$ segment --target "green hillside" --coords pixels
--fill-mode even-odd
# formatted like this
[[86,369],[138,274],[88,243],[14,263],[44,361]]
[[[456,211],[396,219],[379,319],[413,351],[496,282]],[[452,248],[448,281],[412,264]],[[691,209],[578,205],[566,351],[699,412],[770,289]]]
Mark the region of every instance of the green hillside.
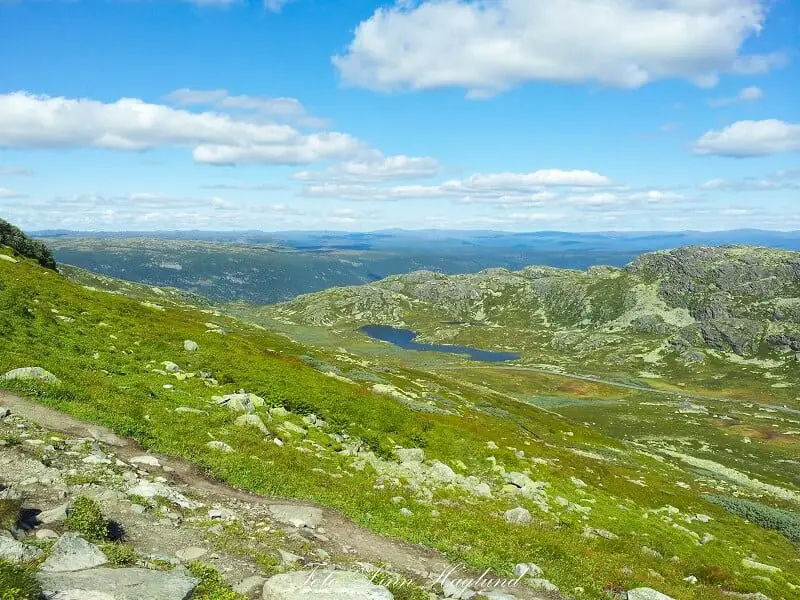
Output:
[[[791,529],[800,501],[799,487],[777,474],[750,474],[692,457],[693,448],[657,450],[606,434],[590,423],[567,419],[522,400],[513,391],[492,388],[489,376],[472,381],[472,374],[419,368],[404,360],[383,359],[338,347],[350,343],[308,345],[202,308],[110,293],[71,280],[0,248],[0,288],[0,373],[27,367],[42,367],[54,377],[0,380],[0,386],[139,440],[148,449],[191,459],[220,480],[266,495],[309,499],[339,509],[360,524],[384,534],[441,550],[454,562],[512,577],[514,564],[534,561],[564,594],[584,598],[610,598],[619,591],[646,586],[678,598],[729,599],[727,592],[764,594],[773,599],[793,597],[800,582],[800,556]],[[624,281],[648,276],[627,270],[610,279],[598,273],[553,275],[531,269],[522,275],[484,274],[485,286],[479,294],[456,285],[444,296],[435,282],[452,280],[425,274],[391,279],[365,289],[400,312],[390,322],[421,323],[441,318],[491,321],[503,312],[489,301],[516,295],[514,321],[539,311],[542,322],[559,319],[581,332],[579,317],[597,294],[620,297],[620,305],[603,318],[621,323],[627,319]],[[659,397],[592,383],[594,396],[644,405]],[[352,322],[371,321],[385,308],[362,301],[356,308],[336,304],[326,318],[339,322],[347,309],[358,315]],[[422,308],[437,297],[451,298],[453,303],[428,318]],[[580,280],[585,299],[577,302],[556,291]],[[578,399],[587,391],[563,389],[560,382],[551,396]],[[770,519],[751,516],[772,506],[788,515]],[[296,314],[322,300],[318,296],[293,305]],[[761,508],[734,506],[734,496],[744,496]],[[526,391],[543,390],[545,379],[526,383]],[[355,297],[361,292],[337,291],[331,297]],[[107,282],[112,291],[126,290],[126,285]],[[493,288],[497,281],[513,280],[517,283]],[[758,564],[778,568],[766,573]]]

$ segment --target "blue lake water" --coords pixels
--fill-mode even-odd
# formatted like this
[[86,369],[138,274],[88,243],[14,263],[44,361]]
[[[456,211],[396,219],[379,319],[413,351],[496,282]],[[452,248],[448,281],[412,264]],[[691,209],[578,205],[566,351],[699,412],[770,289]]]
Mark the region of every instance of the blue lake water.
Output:
[[371,338],[388,342],[403,349],[412,350],[449,353],[463,355],[467,355],[473,360],[487,362],[505,362],[521,359],[519,354],[508,352],[499,352],[482,350],[466,346],[438,344],[432,344],[415,342],[416,333],[410,330],[378,325],[361,327],[360,331]]

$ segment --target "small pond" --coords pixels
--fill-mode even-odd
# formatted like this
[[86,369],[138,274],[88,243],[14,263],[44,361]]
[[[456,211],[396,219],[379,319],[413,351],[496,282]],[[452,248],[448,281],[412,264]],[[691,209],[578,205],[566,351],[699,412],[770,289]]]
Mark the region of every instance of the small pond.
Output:
[[414,341],[417,335],[414,331],[386,326],[375,325],[360,327],[361,332],[374,339],[388,342],[403,349],[412,350],[449,353],[463,355],[467,355],[473,360],[487,362],[504,362],[517,360],[521,358],[519,354],[508,352],[500,352],[481,350],[467,346],[453,345],[420,343]]

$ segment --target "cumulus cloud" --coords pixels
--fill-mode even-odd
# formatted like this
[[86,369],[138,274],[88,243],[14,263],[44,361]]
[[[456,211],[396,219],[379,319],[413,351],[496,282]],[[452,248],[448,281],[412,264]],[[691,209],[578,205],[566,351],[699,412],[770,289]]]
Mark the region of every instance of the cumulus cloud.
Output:
[[782,54],[744,55],[739,52],[746,39],[762,30],[767,10],[766,0],[561,0],[554,2],[523,0],[398,0],[394,6],[377,9],[371,17],[359,24],[345,52],[332,58],[345,83],[381,91],[414,90],[448,87],[465,87],[472,97],[487,97],[528,81],[540,80],[567,83],[597,82],[607,86],[635,88],[662,78],[683,77],[703,87],[715,86],[720,73],[755,74],[780,66],[785,59]]
[[293,179],[300,181],[372,181],[414,179],[436,176],[440,170],[440,165],[436,159],[428,157],[413,157],[404,155],[386,156],[378,151],[367,153],[362,157],[335,165],[323,171],[305,171],[294,174]]
[[31,95],[23,92],[0,95],[0,148],[96,148],[125,151],[141,151],[161,147],[191,147],[195,161],[212,164],[258,163],[263,164],[297,165],[352,157],[364,148],[363,143],[345,133],[331,132],[304,134],[287,125],[252,121],[212,112],[196,113],[126,97],[110,104],[93,100]]
[[494,202],[504,204],[527,202],[535,203],[542,200],[541,192],[553,187],[590,188],[608,186],[611,182],[608,177],[591,171],[547,169],[528,173],[507,173],[477,174],[462,180],[450,180],[439,184],[431,185],[378,186],[361,183],[324,182],[317,184],[309,184],[303,188],[302,194],[308,197],[341,198],[351,200],[375,200],[382,201],[404,199],[437,198],[456,198],[467,202],[474,201]]
[[736,157],[745,157],[764,156],[781,153],[800,151],[800,124],[794,124],[775,119],[757,121],[749,120],[739,121],[719,131],[709,131],[702,136],[693,144],[694,154]]
[[326,120],[312,116],[305,107],[298,99],[287,97],[267,97],[244,95],[232,95],[226,89],[208,90],[198,90],[186,88],[182,88],[168,94],[163,98],[170,104],[181,107],[199,106],[212,107],[219,110],[253,112],[267,117],[289,121],[299,126],[313,128],[321,128],[327,125]]
[[743,88],[736,96],[732,97],[717,98],[709,101],[709,105],[712,107],[723,107],[739,103],[755,102],[763,97],[764,93],[761,88],[753,86],[751,87]]

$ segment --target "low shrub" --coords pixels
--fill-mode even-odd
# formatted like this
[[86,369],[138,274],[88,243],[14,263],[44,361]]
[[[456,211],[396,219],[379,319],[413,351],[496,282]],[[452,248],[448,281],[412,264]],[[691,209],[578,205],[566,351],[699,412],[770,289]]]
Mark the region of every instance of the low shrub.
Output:
[[118,543],[106,543],[101,545],[101,549],[106,556],[111,567],[127,567],[135,565],[139,560],[139,556],[130,544]]
[[218,572],[212,567],[198,561],[194,561],[187,566],[190,573],[201,581],[194,593],[192,598],[196,600],[246,600],[244,596],[235,593]]
[[764,528],[776,531],[796,544],[800,544],[800,514],[767,506],[757,502],[731,497],[723,496],[707,495],[706,499],[724,508],[729,512],[760,526]]
[[69,530],[82,535],[90,541],[97,542],[108,540],[109,528],[108,523],[103,514],[97,502],[90,498],[83,496],[79,496],[73,502],[67,510],[66,518],[64,524]]

